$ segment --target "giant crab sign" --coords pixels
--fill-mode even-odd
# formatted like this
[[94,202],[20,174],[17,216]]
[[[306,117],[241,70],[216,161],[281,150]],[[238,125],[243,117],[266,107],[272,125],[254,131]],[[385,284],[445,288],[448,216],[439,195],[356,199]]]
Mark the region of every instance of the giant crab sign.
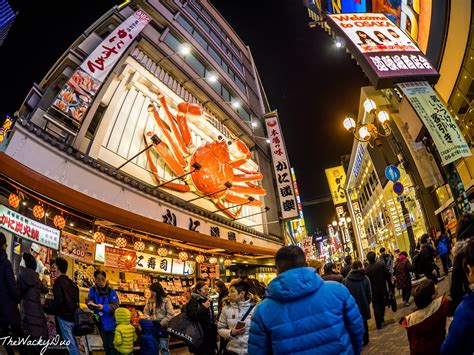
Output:
[[[156,139],[155,132],[149,131],[145,133],[144,137],[146,145],[153,144],[156,152],[176,177],[182,177],[182,182],[163,182],[158,173],[157,167],[149,150],[146,151],[147,160],[153,175],[158,184],[173,190],[183,192],[194,192],[200,196],[209,198],[218,208],[234,219],[241,214],[244,205],[259,207],[263,206],[262,202],[254,198],[254,196],[264,196],[267,192],[262,188],[253,182],[263,180],[263,174],[243,167],[251,157],[250,149],[230,131],[226,131],[232,139],[226,140],[223,134],[212,134],[207,141],[199,146],[194,146],[190,128],[190,124],[199,127],[210,127],[209,119],[202,107],[194,103],[182,102],[177,105],[177,115],[173,115],[164,96],[160,94],[158,98],[164,112],[164,118],[159,112],[154,104],[150,104],[148,108],[157,125],[159,139]],[[239,207],[231,211],[232,207],[225,207],[224,201]]]

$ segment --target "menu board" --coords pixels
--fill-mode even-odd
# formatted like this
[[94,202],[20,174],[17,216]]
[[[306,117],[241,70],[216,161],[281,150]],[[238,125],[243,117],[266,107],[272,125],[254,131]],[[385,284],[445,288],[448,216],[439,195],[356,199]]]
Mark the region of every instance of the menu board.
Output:
[[134,251],[106,246],[105,247],[105,266],[125,270],[136,270],[136,258],[137,260],[136,252]]
[[95,242],[63,231],[61,234],[61,239],[60,252],[61,254],[84,262],[90,264],[94,264]]
[[219,268],[217,264],[199,264],[199,277],[205,279],[217,279],[219,276]]

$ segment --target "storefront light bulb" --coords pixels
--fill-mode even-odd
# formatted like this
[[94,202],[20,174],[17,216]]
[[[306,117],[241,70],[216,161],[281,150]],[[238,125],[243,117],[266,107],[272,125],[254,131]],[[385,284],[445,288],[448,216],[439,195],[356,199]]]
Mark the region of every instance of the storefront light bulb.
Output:
[[74,223],[71,222],[70,225],[72,227],[74,227]]
[[169,250],[168,253],[170,255],[174,254],[173,253],[172,250]]
[[179,53],[183,55],[187,55],[190,54],[191,50],[191,48],[186,44],[182,44],[179,49]]
[[376,105],[374,101],[368,98],[364,101],[363,107],[364,106],[365,111],[369,113],[375,110],[376,109]]
[[354,119],[350,117],[346,117],[343,122],[343,125],[345,129],[349,131],[355,129],[356,125],[356,123]]
[[27,204],[26,200],[25,202],[24,200],[22,203],[23,206],[26,206]]
[[367,127],[365,126],[364,126],[360,128],[358,133],[359,133],[360,138],[362,139],[366,139],[371,136],[370,135],[370,134]]
[[153,246],[149,246],[149,250],[152,251],[154,250],[154,247]]
[[251,125],[253,127],[257,127],[258,124],[256,122],[252,122]]
[[336,46],[337,48],[341,48],[343,45],[341,41],[340,40],[336,40]]
[[217,75],[213,74],[209,74],[207,78],[208,81],[212,83],[213,83],[217,82],[218,78]]
[[266,139],[266,143],[270,144],[270,140],[268,139]]
[[386,123],[389,119],[389,114],[385,111],[380,111],[377,116],[380,123],[382,124]]
[[231,104],[231,106],[235,109],[241,108],[239,107],[241,106],[240,102],[236,101],[233,101]]

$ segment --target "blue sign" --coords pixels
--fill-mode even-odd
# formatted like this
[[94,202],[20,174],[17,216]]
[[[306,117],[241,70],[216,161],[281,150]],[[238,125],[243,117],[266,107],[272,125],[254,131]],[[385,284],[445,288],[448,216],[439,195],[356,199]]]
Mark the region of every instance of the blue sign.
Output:
[[386,167],[385,171],[385,175],[389,181],[395,182],[399,180],[401,175],[400,171],[397,167],[393,165],[390,165]]
[[398,182],[395,182],[393,186],[393,190],[397,195],[401,195],[404,191],[404,187],[402,183]]

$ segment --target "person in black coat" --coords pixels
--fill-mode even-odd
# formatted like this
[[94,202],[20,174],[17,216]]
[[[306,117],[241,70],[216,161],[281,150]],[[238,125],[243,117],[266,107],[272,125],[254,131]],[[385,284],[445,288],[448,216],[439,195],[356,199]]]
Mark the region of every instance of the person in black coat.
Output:
[[23,258],[26,267],[20,267],[17,283],[21,299],[21,311],[23,326],[26,331],[34,338],[44,337],[42,338],[47,340],[48,336],[47,322],[41,302],[41,293],[45,294],[48,293],[48,289],[43,285],[39,278],[39,276],[35,271],[37,266],[35,258],[30,253],[24,253]]
[[191,320],[199,322],[203,331],[203,340],[198,349],[190,349],[190,352],[201,355],[213,355],[216,353],[217,329],[214,320],[211,301],[207,298],[209,294],[209,288],[205,282],[199,280],[196,284],[190,299],[186,306],[186,314]]
[[371,315],[369,306],[371,302],[372,296],[370,281],[365,272],[360,261],[354,261],[351,267],[351,270],[347,277],[344,279],[343,284],[347,287],[357,303],[359,310],[364,322],[364,330],[363,346],[367,345],[369,341],[369,337],[368,324],[367,320],[371,318]]
[[324,266],[324,274],[322,277],[324,281],[334,281],[342,283],[343,279],[343,276],[335,271],[335,265],[332,263],[326,263]]
[[344,259],[346,265],[343,267],[341,271],[341,275],[342,275],[345,279],[351,270],[352,264],[352,257],[349,255],[347,255]]
[[370,280],[372,293],[372,303],[377,329],[381,329],[383,326],[385,310],[385,297],[388,295],[387,286],[392,290],[393,286],[390,276],[384,263],[380,261],[376,261],[376,254],[370,251],[367,255],[367,259],[369,264],[366,268],[366,274]]
[[[20,336],[23,334],[21,324],[20,314],[18,309],[19,297],[11,262],[8,260],[6,252],[7,246],[5,234],[0,233],[0,336],[3,337],[13,334],[15,336]],[[13,355],[14,353],[13,349],[9,346],[5,346],[8,355]]]

